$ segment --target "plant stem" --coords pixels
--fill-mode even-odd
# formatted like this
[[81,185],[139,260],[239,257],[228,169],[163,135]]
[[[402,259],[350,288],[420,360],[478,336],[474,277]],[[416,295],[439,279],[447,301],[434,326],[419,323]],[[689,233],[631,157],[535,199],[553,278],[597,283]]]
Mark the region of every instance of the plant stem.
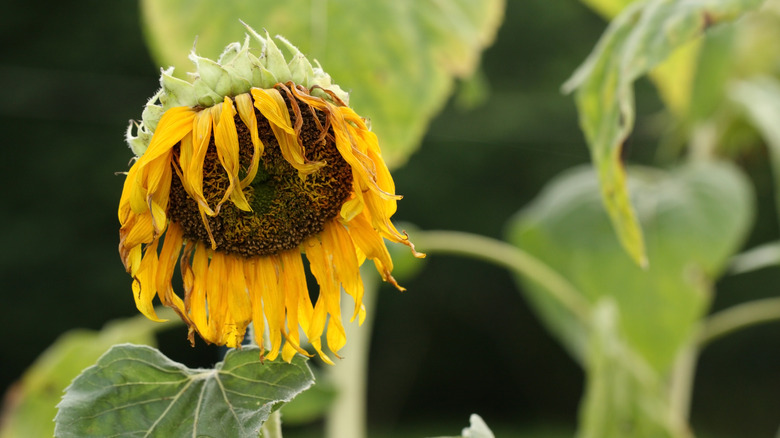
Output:
[[581,322],[588,325],[591,317],[591,305],[576,288],[557,272],[536,258],[514,246],[498,240],[465,232],[445,231],[426,231],[415,233],[414,238],[416,245],[424,251],[431,253],[448,253],[464,255],[487,261],[504,267],[516,274],[520,274],[541,285],[548,294],[572,313]]
[[280,410],[276,410],[270,414],[268,418],[261,428],[261,438],[282,438],[282,426]]
[[[333,438],[364,438],[366,434],[366,390],[368,363],[375,302],[379,283],[379,278],[372,266],[370,269],[361,269],[361,276],[363,280],[364,288],[363,303],[367,309],[367,315],[363,325],[359,327],[356,322],[344,325],[348,341],[347,345],[341,350],[343,358],[336,366],[327,368],[338,392],[326,419],[326,437]],[[353,311],[351,300],[342,300],[342,314],[347,315],[352,315]]]
[[689,342],[686,346],[679,354],[673,366],[671,377],[669,395],[670,400],[669,405],[675,432],[681,436],[691,436],[688,424],[689,420],[691,400],[697,360],[699,351],[695,343]]
[[701,347],[725,335],[737,330],[761,323],[780,320],[780,298],[768,298],[749,302],[730,307],[713,315],[706,320],[699,337],[698,342]]

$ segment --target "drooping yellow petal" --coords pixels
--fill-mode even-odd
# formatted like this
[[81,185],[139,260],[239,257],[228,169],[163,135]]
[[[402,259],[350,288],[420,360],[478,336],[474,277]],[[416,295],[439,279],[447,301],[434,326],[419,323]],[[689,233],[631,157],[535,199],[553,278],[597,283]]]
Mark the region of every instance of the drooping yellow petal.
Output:
[[226,341],[225,334],[227,330],[226,326],[229,322],[227,293],[224,293],[223,286],[227,281],[227,272],[225,260],[226,255],[216,251],[212,253],[210,262],[208,268],[208,275],[206,279],[206,296],[207,310],[209,318],[209,329],[206,335],[206,341],[220,345],[224,345]]
[[[341,323],[340,292],[339,282],[333,267],[333,248],[328,247],[315,236],[308,239],[305,248],[307,258],[310,264],[310,268],[320,287],[320,293],[314,310],[316,327],[313,323],[311,330],[313,335],[316,331],[321,332],[324,327],[324,313],[330,315],[326,337],[329,349],[336,354],[346,343],[346,333]],[[311,342],[312,336],[308,335]]]
[[184,318],[186,318],[186,313],[183,300],[179,296],[174,293],[171,282],[177,260],[182,249],[183,237],[183,230],[177,223],[169,223],[165,237],[163,246],[160,252],[159,261],[156,278],[156,287],[162,303],[167,306],[172,308]]
[[[255,343],[264,351],[264,344],[265,320],[263,310],[263,297],[264,291],[260,283],[258,264],[259,258],[248,258],[244,264],[244,272],[248,294],[250,299],[252,312],[252,318]],[[264,353],[261,353],[261,357],[264,357]]]
[[[240,209],[246,211],[252,211],[239,184],[239,147],[234,117],[236,113],[232,103],[229,97],[225,97],[221,107],[219,118],[212,120],[215,126],[214,133],[214,137],[217,153],[221,163],[227,174],[229,179],[229,185],[223,198],[216,207],[215,212],[218,212],[221,206],[228,198]],[[213,118],[216,112],[216,111],[211,113]]]
[[131,214],[128,220],[120,229],[120,246],[128,249],[136,247],[143,243],[150,243],[153,239],[154,229],[152,225],[152,218],[149,212],[139,215]]
[[376,267],[383,280],[390,283],[400,290],[405,290],[403,287],[399,286],[391,274],[393,267],[393,262],[382,238],[373,227],[364,214],[360,214],[347,224],[349,228],[349,234],[354,244],[360,251],[366,257],[374,261]]
[[296,248],[292,250],[285,251],[280,254],[280,267],[279,276],[281,280],[281,287],[284,292],[285,305],[287,318],[288,337],[282,352],[283,360],[289,363],[294,356],[296,351],[307,356],[312,356],[300,347],[299,320],[306,321],[301,323],[304,331],[309,327],[309,322],[312,317],[313,307],[309,298],[302,258],[299,250]]
[[193,121],[192,144],[192,157],[187,168],[182,163],[182,169],[184,178],[182,182],[189,195],[198,203],[200,210],[213,217],[216,214],[208,204],[203,193],[203,169],[205,157],[207,152],[211,137],[212,129],[212,112],[210,108],[197,113]]
[[157,315],[152,304],[154,298],[157,294],[155,279],[157,274],[158,262],[157,252],[158,240],[155,240],[145,248],[145,252],[137,272],[134,277],[132,285],[133,294],[137,309],[144,315],[151,320],[159,322],[162,321]]
[[346,229],[337,221],[332,220],[325,224],[325,228],[321,235],[323,247],[329,252],[336,278],[340,282],[344,289],[355,301],[355,306],[351,322],[358,316],[362,305],[364,290],[359,270],[359,263],[356,254],[356,250],[352,240]]
[[268,355],[268,359],[273,360],[278,356],[281,346],[283,335],[285,316],[283,294],[279,286],[279,279],[277,271],[278,267],[277,257],[273,256],[267,257],[259,257],[257,271],[260,287],[263,291],[263,309],[265,317],[268,323],[270,347],[270,351]]
[[313,173],[323,166],[325,162],[311,162],[305,158],[305,152],[292,125],[289,113],[285,102],[278,90],[274,89],[263,89],[253,88],[251,92],[255,106],[268,121],[279,144],[282,156],[297,170],[303,175]]
[[252,307],[247,290],[243,266],[244,260],[241,256],[226,255],[225,259],[227,271],[227,281],[222,286],[228,297],[227,301],[229,322],[228,326],[226,345],[232,348],[237,348],[241,343],[245,335],[246,329],[252,318]]
[[192,122],[195,115],[196,111],[188,107],[174,107],[165,111],[157,125],[149,145],[143,155],[139,158],[138,162],[141,167],[154,160],[167,152],[192,130]]
[[248,186],[254,179],[257,173],[259,163],[259,159],[262,155],[264,151],[264,146],[260,140],[257,129],[257,120],[255,114],[255,109],[252,103],[252,99],[248,93],[244,93],[235,97],[236,107],[241,120],[246,126],[250,133],[251,140],[253,145],[253,153],[249,168],[248,167],[246,177],[242,179],[240,185],[242,189]]
[[135,192],[134,188],[137,177],[138,166],[133,165],[128,172],[127,172],[120,199],[118,213],[118,217],[120,224],[124,225],[132,211],[130,202],[131,194]]
[[[190,321],[194,324],[195,328],[199,334],[208,333],[208,322],[207,315],[205,286],[208,273],[208,249],[201,243],[188,242],[186,246],[180,262],[185,293],[184,304]],[[190,265],[190,255],[193,259]]]

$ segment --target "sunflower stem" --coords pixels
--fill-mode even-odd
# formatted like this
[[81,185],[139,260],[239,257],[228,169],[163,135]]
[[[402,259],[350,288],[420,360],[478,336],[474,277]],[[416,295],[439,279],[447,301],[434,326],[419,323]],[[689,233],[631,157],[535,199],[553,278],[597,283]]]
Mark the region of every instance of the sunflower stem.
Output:
[[282,426],[280,410],[276,410],[271,413],[266,421],[261,428],[260,438],[283,438],[282,431]]
[[573,314],[582,324],[589,325],[592,311],[590,303],[583,296],[572,284],[557,272],[536,258],[516,247],[504,242],[491,238],[464,232],[448,231],[426,231],[417,233],[413,237],[415,244],[423,251],[429,253],[446,253],[464,255],[487,261],[506,268],[516,274],[522,275],[542,286],[549,295]]
[[701,331],[698,341],[700,348],[721,337],[737,330],[761,323],[780,320],[780,298],[768,298],[748,302],[733,306],[729,308],[714,314],[707,319]]
[[[367,309],[366,318],[362,326],[358,326],[357,321],[345,325],[346,336],[349,341],[341,351],[343,358],[334,366],[328,368],[332,381],[337,389],[337,394],[326,419],[326,438],[364,438],[366,434],[366,390],[370,341],[373,323],[374,308],[379,284],[379,276],[371,269],[361,269],[361,275],[364,285],[363,303]],[[342,300],[342,314],[351,316],[354,310],[351,300]]]

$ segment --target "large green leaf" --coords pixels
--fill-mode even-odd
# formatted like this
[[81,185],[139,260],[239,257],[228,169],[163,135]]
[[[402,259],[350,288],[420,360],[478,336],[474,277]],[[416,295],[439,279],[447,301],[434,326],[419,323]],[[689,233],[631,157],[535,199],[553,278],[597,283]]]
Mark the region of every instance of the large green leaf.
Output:
[[56,406],[60,401],[64,390],[83,369],[94,364],[113,344],[131,342],[140,344],[155,345],[155,332],[181,322],[174,312],[167,308],[157,310],[161,318],[172,318],[170,323],[166,324],[155,323],[140,315],[136,317],[110,322],[100,331],[81,329],[65,332],[57,341],[41,354],[10,391],[4,406],[2,426],[0,438],[37,437],[51,437],[54,433],[54,418],[57,412]]
[[245,29],[239,23],[239,18],[256,29],[266,28],[273,34],[281,34],[312,58],[317,58],[338,84],[351,93],[350,104],[359,114],[372,119],[373,128],[379,137],[385,158],[390,166],[402,164],[418,145],[430,120],[441,108],[452,90],[454,77],[468,77],[475,71],[482,49],[492,42],[503,16],[504,0],[341,0],[321,1],[299,0],[278,1],[264,0],[249,2],[242,0],[207,1],[163,0],[142,0],[142,10],[148,42],[155,59],[161,66],[174,65],[179,77],[192,68],[187,56],[197,35],[197,50],[201,56],[217,57],[228,43],[243,40]]
[[259,348],[228,351],[224,361],[217,364],[214,369],[190,369],[169,359],[153,348],[126,344],[114,347],[99,359],[96,365],[84,371],[69,387],[60,405],[56,420],[55,437],[111,436],[116,437],[246,437],[256,438],[269,414],[313,384],[313,376],[302,356],[296,356],[290,364],[280,361],[261,363]]
[[612,22],[590,56],[564,85],[566,91],[577,90],[576,97],[580,120],[600,182],[603,201],[623,247],[640,267],[646,265],[647,259],[642,232],[629,198],[625,172],[620,155],[622,145],[633,128],[635,116],[633,82],[665,59],[677,48],[699,36],[713,24],[737,18],[761,5],[764,0],[649,0],[630,4]]
[[[614,235],[608,218],[601,205],[597,177],[593,169],[577,168],[552,180],[535,201],[517,217],[511,225],[509,238],[511,242],[544,262],[565,277],[593,303],[604,297],[611,297],[618,304],[624,338],[656,371],[665,371],[679,349],[689,338],[694,325],[706,311],[711,283],[724,268],[724,263],[738,248],[750,225],[753,209],[751,188],[738,170],[728,164],[705,162],[687,165],[669,173],[645,168],[633,168],[630,183],[639,218],[647,234],[648,252],[655,262],[644,271],[626,257]],[[589,333],[569,313],[529,281],[525,288],[532,303],[545,321],[577,358],[583,359]]]

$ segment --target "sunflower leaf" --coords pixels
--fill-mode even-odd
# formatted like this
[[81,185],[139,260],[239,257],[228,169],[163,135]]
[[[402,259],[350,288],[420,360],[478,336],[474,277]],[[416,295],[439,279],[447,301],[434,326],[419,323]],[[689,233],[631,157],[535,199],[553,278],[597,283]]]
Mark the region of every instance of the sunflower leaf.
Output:
[[[614,300],[619,309],[621,338],[657,372],[665,372],[708,307],[713,282],[724,270],[729,257],[738,249],[749,229],[754,208],[751,187],[743,174],[735,167],[727,163],[697,162],[666,172],[649,168],[631,168],[630,183],[639,218],[647,231],[648,253],[655,261],[647,270],[641,269],[626,257],[612,230],[608,217],[602,209],[596,171],[587,167],[574,169],[552,180],[539,197],[511,223],[509,240],[561,274],[593,305],[606,298]],[[588,356],[588,328],[573,319],[568,311],[529,281],[522,279],[523,289],[541,318],[577,359],[584,362]]]
[[3,412],[0,430],[0,438],[29,437],[51,437],[54,432],[54,418],[57,412],[56,407],[64,390],[83,369],[91,365],[112,346],[118,343],[130,342],[155,346],[155,333],[181,323],[172,310],[165,308],[158,310],[158,315],[164,318],[177,318],[163,324],[155,323],[140,315],[135,317],[108,322],[101,331],[82,329],[74,329],[63,334],[39,356],[7,394]]
[[633,82],[664,60],[677,48],[697,37],[714,24],[735,19],[761,5],[765,0],[649,0],[629,4],[612,22],[589,57],[562,87],[568,92],[576,90],[576,99],[580,120],[599,178],[603,200],[621,244],[635,262],[641,266],[647,265],[644,239],[626,188],[626,176],[620,155],[623,144],[632,130],[635,117]]
[[296,356],[290,365],[281,361],[260,363],[258,348],[232,349],[214,369],[190,369],[165,357],[157,350],[149,347],[125,344],[114,347],[101,357],[95,366],[89,368],[73,381],[59,406],[55,431],[55,437],[107,436],[128,437],[140,436],[159,437],[257,437],[264,422],[272,412],[312,385],[314,378],[303,357]]
[[373,128],[380,139],[385,161],[392,167],[402,164],[418,145],[430,120],[442,107],[453,89],[454,78],[468,78],[475,70],[482,50],[492,42],[503,17],[504,0],[442,0],[438,1],[392,0],[323,2],[304,0],[277,1],[265,0],[256,1],[228,0],[217,2],[193,2],[182,0],[142,0],[141,5],[148,43],[153,56],[161,66],[174,65],[179,75],[193,69],[187,55],[197,35],[197,53],[215,59],[229,42],[243,41],[245,29],[239,19],[256,29],[267,29],[270,33],[284,36],[312,60],[317,59],[338,85],[351,92],[350,105],[362,116],[371,118]]

